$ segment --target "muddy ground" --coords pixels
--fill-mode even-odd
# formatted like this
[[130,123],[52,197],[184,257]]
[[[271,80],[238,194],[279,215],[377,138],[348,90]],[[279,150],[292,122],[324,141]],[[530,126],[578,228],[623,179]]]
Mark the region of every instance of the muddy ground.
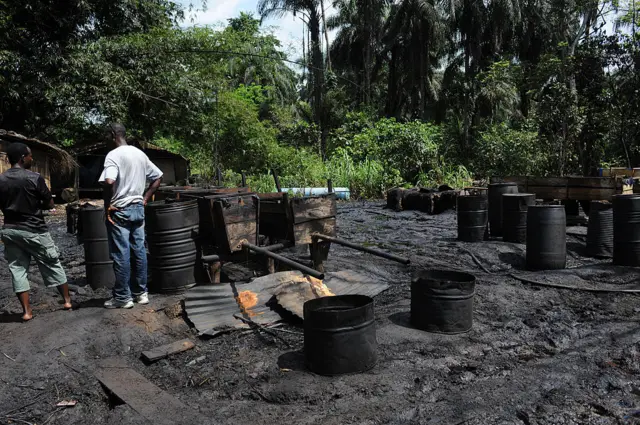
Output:
[[[129,310],[105,310],[99,306],[108,295],[83,287],[82,249],[66,231],[63,216],[48,219],[71,283],[79,286],[73,296],[77,308],[70,312],[60,311],[60,297],[38,285],[39,275],[33,273],[35,317],[29,324],[19,323],[19,305],[13,296],[5,262],[0,265],[0,423],[75,424],[147,424],[135,411],[110,399],[93,374],[101,359],[122,355],[130,367],[205,417],[208,424],[615,424],[640,423],[640,299],[637,295],[609,293],[599,294],[526,285],[509,276],[521,272],[525,246],[494,241],[477,244],[457,243],[454,213],[430,216],[417,212],[394,212],[382,209],[379,203],[352,202],[339,204],[338,236],[411,257],[409,268],[334,245],[327,264],[329,270],[350,269],[369,273],[390,284],[389,290],[375,298],[380,363],[368,373],[331,378],[318,376],[306,371],[301,361],[302,336],[282,333],[284,341],[251,331],[238,331],[207,340],[197,339],[182,315],[179,296],[153,296],[150,305]],[[452,336],[429,334],[408,327],[410,273],[424,266],[472,271],[478,278],[473,330],[466,334]],[[528,278],[583,287],[636,287],[639,276],[635,270],[610,266],[608,262],[582,257],[585,228],[571,228],[567,237],[571,270],[554,273],[525,274]],[[146,366],[140,359],[141,351],[187,337],[196,339],[197,348]],[[72,399],[79,402],[74,408],[56,409],[56,402]],[[203,356],[205,360],[193,365],[188,363]],[[468,253],[472,252],[488,273]],[[291,324],[285,329],[301,331]]]

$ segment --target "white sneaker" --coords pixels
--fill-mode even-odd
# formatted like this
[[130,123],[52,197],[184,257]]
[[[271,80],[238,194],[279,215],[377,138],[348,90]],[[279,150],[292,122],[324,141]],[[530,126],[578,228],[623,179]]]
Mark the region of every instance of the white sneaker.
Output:
[[110,309],[121,308],[125,309],[129,309],[134,307],[134,305],[133,301],[122,302],[114,299],[110,299],[104,303],[104,307]]
[[145,292],[140,295],[135,297],[135,302],[139,304],[145,305],[149,303],[148,293]]

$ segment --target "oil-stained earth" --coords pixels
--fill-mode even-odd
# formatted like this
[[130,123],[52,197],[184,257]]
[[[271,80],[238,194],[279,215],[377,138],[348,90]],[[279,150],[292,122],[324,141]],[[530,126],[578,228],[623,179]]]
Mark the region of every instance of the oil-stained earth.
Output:
[[[640,297],[627,293],[595,293],[573,289],[558,289],[527,284],[513,278],[514,274],[532,280],[581,288],[637,288],[640,277],[635,269],[611,266],[609,261],[583,257],[585,228],[573,227],[567,232],[568,270],[551,273],[528,273],[523,270],[525,246],[497,241],[473,244],[456,242],[455,212],[432,216],[417,212],[392,212],[375,203],[339,203],[338,237],[410,257],[410,267],[333,245],[326,269],[359,271],[389,284],[391,288],[375,298],[379,365],[365,373],[336,377],[321,377],[306,370],[302,359],[303,339],[299,324],[287,324],[281,328],[295,333],[277,332],[278,337],[252,330],[240,330],[201,340],[185,319],[180,296],[152,295],[151,304],[128,310],[105,310],[100,306],[109,294],[105,291],[93,291],[85,285],[82,248],[66,230],[63,216],[49,217],[50,227],[74,291],[75,310],[63,311],[55,291],[45,289],[35,267],[31,276],[35,318],[29,323],[20,323],[18,302],[13,295],[6,262],[0,261],[0,423],[63,424],[150,424],[133,409],[109,396],[93,374],[103,358],[119,356],[134,370],[205,418],[203,423],[220,424],[583,424],[640,424]],[[477,276],[473,330],[461,335],[432,334],[413,329],[408,324],[411,273],[423,267],[469,271]],[[185,338],[196,340],[196,348],[146,366],[139,358],[142,351]],[[61,400],[77,400],[75,408],[55,407]]]

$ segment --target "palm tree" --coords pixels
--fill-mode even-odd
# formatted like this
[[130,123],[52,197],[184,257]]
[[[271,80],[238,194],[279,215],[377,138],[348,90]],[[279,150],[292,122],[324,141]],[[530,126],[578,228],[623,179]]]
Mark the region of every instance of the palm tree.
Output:
[[384,40],[386,50],[390,55],[388,97],[387,113],[398,115],[401,110],[405,110],[410,117],[428,118],[430,105],[438,99],[438,84],[435,75],[435,70],[438,66],[441,55],[444,32],[443,20],[434,0],[404,0],[392,5],[390,17],[387,23]]
[[357,99],[358,103],[371,104],[372,90],[372,85],[376,79],[376,71],[380,70],[381,64],[376,62],[381,56],[384,26],[388,13],[390,4],[389,0],[335,0],[333,4],[338,13],[328,20],[328,28],[339,30],[331,47],[331,53],[334,58],[334,63],[337,69],[347,73],[358,84]]
[[299,13],[303,14],[306,19],[306,23],[310,36],[309,68],[310,82],[312,90],[311,103],[314,114],[314,120],[318,125],[320,129],[320,150],[323,158],[326,158],[326,142],[328,134],[328,129],[325,125],[325,115],[323,99],[324,94],[325,74],[325,65],[322,51],[321,32],[321,14],[319,0],[260,0],[258,4],[258,12],[263,19],[269,17],[281,17],[288,13],[296,14]]

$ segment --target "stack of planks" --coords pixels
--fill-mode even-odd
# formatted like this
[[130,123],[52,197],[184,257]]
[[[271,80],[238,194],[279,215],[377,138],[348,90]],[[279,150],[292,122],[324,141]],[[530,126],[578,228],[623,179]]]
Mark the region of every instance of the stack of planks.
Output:
[[439,214],[445,211],[455,208],[457,196],[459,195],[459,191],[451,189],[447,187],[442,187],[443,190],[425,189],[426,188],[414,189],[408,189],[396,188],[390,189],[387,193],[387,207],[396,211],[407,210],[415,210],[425,212],[429,214]]

